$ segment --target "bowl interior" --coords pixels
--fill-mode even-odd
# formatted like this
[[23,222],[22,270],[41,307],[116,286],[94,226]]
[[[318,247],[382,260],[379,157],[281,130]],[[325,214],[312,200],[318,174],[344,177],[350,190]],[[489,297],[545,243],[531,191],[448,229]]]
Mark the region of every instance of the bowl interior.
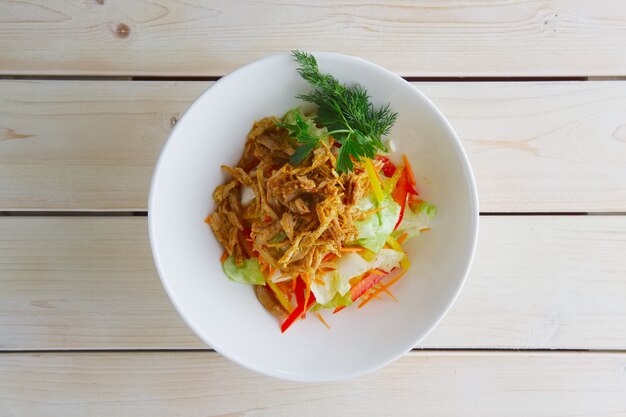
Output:
[[219,261],[223,250],[203,220],[213,210],[212,191],[226,179],[220,168],[222,164],[234,165],[240,158],[247,133],[254,121],[269,115],[282,115],[289,109],[301,104],[293,95],[310,89],[296,72],[296,65],[288,54],[272,56],[246,66],[221,79],[197,100],[178,123],[162,152],[154,174],[149,203],[149,222],[152,247],[159,274],[171,300],[188,325],[209,345],[235,362],[264,374],[290,379],[311,381],[330,380],[354,376],[378,368],[402,355],[427,334],[445,313],[460,289],[472,259],[477,231],[477,202],[472,175],[459,141],[443,116],[423,95],[401,78],[377,66],[357,58],[327,53],[316,53],[321,70],[331,73],[347,84],[358,80],[368,90],[375,104],[390,103],[399,116],[391,135],[398,148],[397,155],[406,154],[412,164],[422,197],[438,206],[438,213],[431,230],[406,245],[412,268],[394,288],[399,304],[386,298],[370,303],[363,309],[349,308],[336,315],[326,315],[331,331],[314,318],[298,322],[284,334],[280,334],[279,323],[257,301],[251,287],[229,281],[223,273]]

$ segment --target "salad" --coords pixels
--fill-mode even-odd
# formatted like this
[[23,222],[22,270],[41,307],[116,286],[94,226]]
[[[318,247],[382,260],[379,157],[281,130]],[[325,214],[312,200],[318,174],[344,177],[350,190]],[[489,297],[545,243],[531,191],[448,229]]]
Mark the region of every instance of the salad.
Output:
[[313,55],[295,50],[292,55],[299,64],[298,72],[312,86],[312,92],[296,96],[317,106],[314,112],[306,113],[300,108],[291,109],[281,118],[270,116],[254,123],[247,137],[241,160],[235,167],[221,166],[230,178],[213,192],[216,210],[205,219],[225,249],[221,261],[226,276],[233,281],[252,285],[261,304],[281,321],[281,331],[285,332],[294,322],[312,312],[328,327],[321,311],[336,313],[355,303],[361,308],[371,301],[385,295],[397,300],[389,290],[411,267],[402,245],[427,229],[437,210],[434,206],[420,199],[413,171],[406,157],[393,155],[393,141],[384,139],[398,117],[388,105],[377,108],[371,103],[365,89],[359,85],[347,86],[337,81],[332,75],[321,73]]

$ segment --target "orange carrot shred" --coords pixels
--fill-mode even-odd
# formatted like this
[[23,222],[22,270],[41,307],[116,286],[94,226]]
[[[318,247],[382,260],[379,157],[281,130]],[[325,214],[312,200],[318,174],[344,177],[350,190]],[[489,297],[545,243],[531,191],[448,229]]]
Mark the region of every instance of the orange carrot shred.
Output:
[[322,260],[322,262],[327,262],[331,260],[332,259],[337,256],[336,254],[332,253],[328,253]]
[[[383,286],[373,293],[358,306],[358,308],[362,308],[365,305],[375,297],[382,292],[388,289],[391,285],[395,284],[398,280],[402,278],[407,271],[408,270],[403,270],[399,275],[385,284]],[[396,301],[398,301],[397,298]]]
[[316,316],[328,329],[331,329],[330,325],[326,322],[322,315],[318,312],[317,311]]
[[386,283],[386,288],[388,288],[390,287],[402,278],[407,271],[408,270],[403,270],[399,275]]
[[221,257],[220,262],[223,263],[224,263],[227,258],[228,258],[228,254],[227,251],[224,251]]
[[[371,295],[374,296],[380,295],[381,292],[383,292],[389,296],[391,298],[397,302],[399,302],[395,296],[387,289],[385,285],[384,285],[379,282],[371,288],[372,291]],[[378,293],[374,294],[373,292],[375,291]]]
[[402,234],[397,240],[398,243],[401,244],[407,239],[408,235],[406,232]]
[[364,305],[371,301],[373,299],[379,299],[380,297],[380,293],[377,291],[373,291],[373,289],[371,289],[367,294],[367,295],[365,298],[358,307],[359,309]]
[[282,292],[286,294],[287,298],[290,299],[291,297],[291,286],[285,281],[281,282],[276,283],[279,288],[280,288]]
[[416,183],[412,168],[407,158],[405,157],[407,156],[403,154],[403,159],[410,183],[414,186],[416,185]]
[[388,289],[385,285],[381,285],[379,289],[386,294],[392,299],[397,302],[399,302],[399,301]]
[[322,279],[315,277],[317,278],[314,278],[313,282],[314,282],[320,285],[325,285],[324,281]]
[[363,213],[366,216],[368,216],[382,210],[386,208],[387,207],[379,207],[367,211]]
[[363,248],[359,246],[353,246],[355,247],[346,246],[348,247],[343,247],[339,250],[341,250],[341,252],[351,253],[355,253],[359,252],[363,250]]

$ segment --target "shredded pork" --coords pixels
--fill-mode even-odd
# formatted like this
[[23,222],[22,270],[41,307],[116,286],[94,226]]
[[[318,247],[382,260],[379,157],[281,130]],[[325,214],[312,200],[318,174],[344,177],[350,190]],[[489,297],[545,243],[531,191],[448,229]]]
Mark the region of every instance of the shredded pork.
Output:
[[[343,244],[356,238],[355,222],[361,213],[354,206],[368,191],[369,183],[367,175],[359,162],[355,162],[354,172],[338,174],[335,170],[336,160],[332,150],[332,143],[323,142],[298,167],[288,164],[297,147],[284,128],[276,126],[277,118],[269,117],[256,122],[248,135],[241,162],[235,167],[222,166],[231,178],[215,190],[213,197],[217,208],[207,219],[215,234],[226,250],[239,263],[256,252],[273,268],[292,275],[315,272],[329,253],[339,255]],[[241,202],[241,187],[250,187],[256,196],[250,204],[244,207]]]

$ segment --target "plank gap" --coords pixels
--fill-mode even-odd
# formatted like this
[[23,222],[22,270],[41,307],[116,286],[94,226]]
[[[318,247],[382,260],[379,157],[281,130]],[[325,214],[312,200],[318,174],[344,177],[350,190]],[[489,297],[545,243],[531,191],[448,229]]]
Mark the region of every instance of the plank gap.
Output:
[[[33,216],[46,217],[65,217],[69,216],[90,217],[147,217],[148,212],[144,210],[132,211],[108,211],[104,210],[100,211],[96,210],[92,211],[77,211],[36,210],[12,210],[8,211],[0,211],[0,216],[25,217]],[[626,216],[626,212],[618,211],[612,212],[480,212],[480,216],[515,216],[519,217],[528,216]]]
[[[82,80],[95,81],[176,81],[191,82],[195,81],[199,82],[216,81],[226,74],[219,76],[138,76],[127,75],[123,76],[95,75],[49,75],[41,74],[31,75],[10,74],[8,75],[0,75],[0,80],[39,80],[62,81]],[[605,81],[626,80],[626,77],[590,77],[576,76],[572,77],[554,76],[532,76],[518,77],[496,76],[484,77],[486,76],[456,76],[452,77],[440,76],[402,76],[406,81],[413,82],[543,82],[572,81],[587,81],[591,79],[595,81]]]
[[10,74],[6,75],[0,75],[0,80],[20,80],[27,81],[31,80],[44,81],[116,81],[130,81],[134,78],[131,76],[111,76],[89,75],[29,75]]
[[[209,347],[204,348],[114,348],[98,349],[100,348],[66,349],[53,348],[45,349],[32,349],[0,350],[0,355],[5,354],[36,354],[40,353],[69,354],[113,353],[172,353],[181,352],[188,353],[217,352]],[[419,352],[426,353],[449,352],[486,353],[552,353],[556,354],[567,353],[604,353],[608,354],[621,353],[626,353],[626,349],[591,349],[569,348],[557,348],[553,349],[547,348],[483,348],[461,347],[439,348],[422,348],[416,347],[407,352]]]
[[[102,210],[32,210],[6,210],[0,212],[0,216],[27,217],[31,216],[52,217],[78,216],[108,217],[112,216],[121,217],[145,217],[149,214],[146,210],[128,211]],[[625,216],[626,212],[561,212],[551,211],[549,212],[480,212],[480,216],[586,216],[590,215],[599,216]]]
[[53,211],[43,210],[24,210],[22,211],[0,211],[0,216],[27,217],[31,216],[50,217],[80,216],[85,217],[131,217],[135,216],[140,217],[147,217],[147,211],[59,211],[51,210]]
[[480,212],[480,216],[545,216],[549,215],[556,216],[585,216],[591,214],[587,212]]

